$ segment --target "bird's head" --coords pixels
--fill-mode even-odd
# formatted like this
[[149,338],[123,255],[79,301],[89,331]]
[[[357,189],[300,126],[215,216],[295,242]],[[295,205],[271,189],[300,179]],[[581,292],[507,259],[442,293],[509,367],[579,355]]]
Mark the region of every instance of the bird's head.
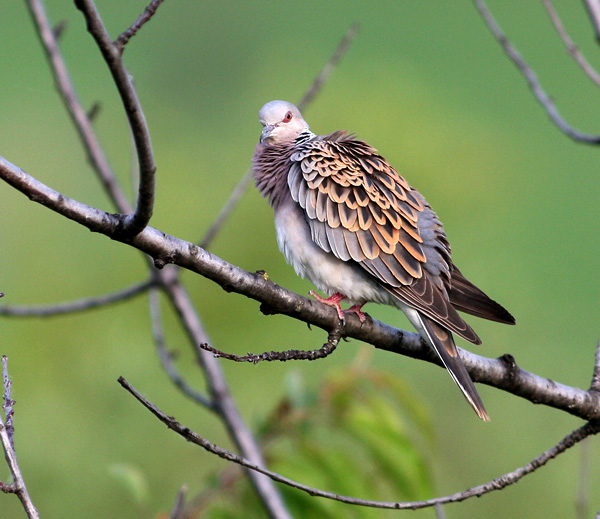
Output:
[[259,112],[259,120],[263,127],[260,139],[260,142],[267,145],[288,143],[293,141],[304,132],[309,130],[309,127],[296,106],[288,102],[279,100],[275,100],[264,105]]

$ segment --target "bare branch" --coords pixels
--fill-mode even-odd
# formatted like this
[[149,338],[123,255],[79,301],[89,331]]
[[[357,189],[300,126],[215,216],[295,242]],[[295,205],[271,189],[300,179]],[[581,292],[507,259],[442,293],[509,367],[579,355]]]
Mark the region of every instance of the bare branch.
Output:
[[600,76],[588,61],[570,37],[565,28],[553,5],[551,0],[543,0],[544,5],[549,15],[554,26],[566,47],[567,51],[590,79],[598,86],[600,86]]
[[518,68],[527,81],[532,91],[547,113],[550,118],[559,129],[567,135],[576,141],[589,144],[600,144],[600,136],[587,134],[575,129],[566,122],[560,114],[552,99],[541,86],[536,74],[533,70],[525,61],[517,50],[510,42],[501,29],[494,18],[483,0],[473,0],[477,8],[488,27],[507,55]]
[[8,358],[3,354],[1,361],[2,365],[3,383],[4,390],[3,397],[3,402],[2,406],[4,414],[4,426],[11,445],[14,451],[14,424],[13,426],[14,413],[13,406],[15,402],[11,397],[11,392],[12,380],[10,380],[8,372]]
[[238,204],[241,199],[247,190],[253,178],[253,173],[251,168],[249,168],[233,190],[228,199],[206,233],[199,243],[199,246],[205,249],[208,249],[213,240]]
[[502,489],[517,482],[525,476],[533,472],[577,443],[589,436],[600,432],[600,424],[590,422],[569,434],[553,447],[536,458],[526,465],[516,470],[501,476],[485,484],[470,488],[465,491],[424,501],[404,502],[392,502],[365,500],[337,494],[306,486],[274,472],[263,469],[245,459],[226,450],[201,437],[193,431],[177,422],[174,418],[167,415],[133,388],[123,377],[119,377],[118,382],[162,422],[169,428],[182,436],[187,440],[226,460],[259,472],[278,482],[285,484],[314,496],[321,497],[354,505],[386,509],[419,509],[449,503],[459,502],[474,497],[479,497],[490,492]]
[[600,342],[599,340],[596,350],[595,357],[595,361],[593,373],[592,380],[590,387],[590,391],[592,391],[600,393]]
[[129,41],[139,30],[146,23],[152,18],[158,8],[164,0],[152,0],[135,22],[115,40],[114,44],[121,54],[122,54],[126,45]]
[[[332,55],[315,78],[297,106],[301,110],[307,107],[322,89],[332,73],[346,54],[351,44],[357,35],[359,28],[358,23],[353,23],[345,33]],[[251,168],[249,168],[234,189],[223,207],[205,235],[199,243],[200,247],[208,249],[214,238],[218,233],[245,193],[251,183],[253,174]]]
[[153,334],[159,358],[163,367],[174,384],[187,396],[196,402],[211,410],[215,410],[214,404],[204,395],[190,387],[175,367],[172,361],[172,356],[166,347],[165,338],[160,309],[160,305],[158,289],[152,288],[149,293],[149,300]]
[[7,364],[8,360],[6,356],[2,356],[2,364],[4,387],[4,400],[3,407],[5,411],[5,420],[0,415],[0,441],[2,444],[6,459],[14,481],[12,484],[6,484],[0,483],[0,490],[6,493],[15,493],[21,502],[24,509],[27,515],[30,519],[38,519],[39,515],[30,497],[23,477],[18,462],[13,440],[13,425],[12,427],[13,413],[12,406],[15,402],[11,400],[11,394],[10,390],[12,382],[9,378]]
[[244,357],[223,352],[205,343],[199,345],[199,348],[214,354],[215,357],[240,362],[248,362],[256,364],[262,361],[279,361],[283,362],[291,360],[315,360],[327,357],[336,349],[342,336],[339,328],[329,334],[328,340],[320,349],[307,351],[297,350],[289,350],[280,352],[274,351],[257,354],[248,353]]
[[154,281],[148,280],[133,285],[129,287],[116,292],[104,295],[55,304],[34,306],[35,305],[17,306],[0,306],[0,316],[23,317],[47,317],[84,311],[104,306],[129,299],[147,291]]
[[600,41],[600,0],[583,0],[586,6],[594,27],[596,34],[596,38],[599,43]]
[[56,86],[67,111],[78,133],[92,167],[117,210],[123,213],[130,213],[132,210],[129,202],[118,187],[117,181],[91,123],[91,117],[83,108],[75,91],[57,42],[57,34],[50,23],[41,0],[28,0],[27,4],[31,15],[37,27],[37,33],[47,56]]
[[108,33],[92,0],[75,0],[76,7],[81,10],[86,20],[88,30],[94,39],[111,73],[120,95],[131,129],[136,146],[139,164],[140,178],[137,205],[134,213],[126,216],[122,224],[121,231],[126,235],[134,235],[141,231],[149,222],[153,211],[156,169],[150,135],[146,120],[131,78],[123,63],[119,49],[114,45]]
[[[0,177],[33,200],[90,229],[132,246],[154,258],[155,265],[159,267],[172,263],[197,273],[215,282],[227,290],[242,294],[261,302],[272,313],[284,314],[319,327],[327,331],[334,330],[339,322],[337,312],[331,308],[287,290],[275,284],[262,273],[251,273],[233,265],[191,243],[179,239],[148,226],[133,238],[123,237],[118,231],[118,218],[65,196],[46,186],[0,156]],[[506,355],[499,359],[489,359],[461,350],[461,357],[474,380],[506,391],[535,403],[554,407],[586,420],[600,419],[600,394],[564,385],[528,372],[518,367],[512,356]],[[401,331],[373,319],[361,324],[356,316],[351,315],[346,319],[345,334],[383,349],[440,365],[440,360],[422,341],[417,333]],[[210,342],[202,332],[190,334],[194,344]],[[203,362],[215,361],[210,354],[206,354]]]
[[355,21],[348,29],[340,41],[333,54],[316,77],[307,91],[297,105],[301,111],[305,109],[322,89],[324,85],[341,60],[347,53],[359,30],[359,24]]

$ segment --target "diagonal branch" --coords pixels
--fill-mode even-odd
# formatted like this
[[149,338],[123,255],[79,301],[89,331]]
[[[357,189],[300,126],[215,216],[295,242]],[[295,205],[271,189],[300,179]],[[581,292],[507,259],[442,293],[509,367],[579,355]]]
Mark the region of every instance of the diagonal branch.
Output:
[[125,31],[118,36],[114,43],[115,46],[119,51],[122,54],[129,40],[140,30],[142,26],[150,20],[154,15],[159,6],[161,5],[164,0],[152,0],[135,22]]
[[597,434],[600,430],[600,423],[589,422],[569,434],[553,447],[534,459],[526,465],[499,477],[485,484],[470,488],[465,491],[424,501],[404,502],[389,502],[360,499],[325,491],[304,485],[274,472],[263,469],[248,461],[210,442],[193,431],[177,422],[174,418],[167,415],[132,387],[122,376],[118,378],[119,383],[171,430],[176,432],[190,442],[200,446],[209,452],[229,461],[259,472],[278,482],[282,483],[317,497],[321,497],[354,505],[385,509],[420,509],[449,503],[460,502],[473,497],[479,497],[493,491],[500,490],[517,482],[525,476],[532,473],[588,436]]
[[140,177],[137,205],[134,213],[127,216],[122,223],[121,230],[125,235],[134,235],[140,232],[149,222],[153,212],[156,168],[148,126],[132,80],[123,63],[119,49],[113,43],[92,0],[75,0],[76,7],[81,10],[86,20],[88,30],[94,39],[111,73],[122,100],[123,106],[128,119],[136,147],[138,157]]
[[518,68],[527,81],[534,95],[539,101],[554,124],[564,133],[574,140],[580,142],[590,144],[600,144],[600,136],[587,134],[580,131],[569,125],[559,112],[553,100],[544,90],[536,74],[533,70],[522,57],[518,51],[510,42],[494,18],[483,0],[473,0],[475,5],[489,29],[504,50],[507,55]]
[[551,0],[543,0],[544,5],[556,30],[561,38],[568,52],[588,77],[598,86],[600,86],[600,75],[588,61],[577,46],[570,37],[565,28],[553,5]]
[[358,23],[354,22],[350,26],[338,44],[334,52],[314,80],[297,105],[300,111],[304,110],[320,92],[325,84],[340,62],[347,53],[350,47],[357,35],[360,27]]
[[[95,232],[99,232],[136,248],[152,257],[157,268],[172,263],[197,273],[215,282],[227,290],[245,295],[262,303],[265,312],[285,314],[328,331],[335,329],[339,322],[336,311],[317,302],[298,295],[275,284],[262,273],[250,273],[229,263],[189,242],[177,238],[147,226],[142,232],[131,238],[123,237],[118,231],[119,217],[104,212],[67,197],[43,184],[0,156],[0,178],[35,201]],[[535,403],[554,407],[586,420],[600,419],[600,394],[560,384],[521,369],[509,354],[499,359],[489,359],[461,350],[461,357],[474,380],[506,391]],[[346,320],[345,335],[371,344],[378,348],[439,364],[439,359],[422,341],[418,334],[398,330],[375,320],[368,320],[363,324],[353,315]],[[201,334],[191,335],[196,345],[209,341]]]
[[239,362],[247,362],[256,364],[262,361],[278,361],[285,362],[291,360],[308,360],[310,361],[325,358],[334,352],[337,347],[342,336],[340,328],[329,333],[328,341],[319,349],[307,351],[297,350],[277,351],[273,351],[256,354],[249,353],[244,356],[233,355],[219,350],[205,343],[199,345],[199,348],[211,353],[216,357]]
[[19,306],[0,306],[0,316],[25,317],[47,317],[89,310],[129,299],[138,295],[146,291],[154,283],[150,279],[133,285],[129,287],[113,293],[104,295],[55,304],[34,306],[35,305]]

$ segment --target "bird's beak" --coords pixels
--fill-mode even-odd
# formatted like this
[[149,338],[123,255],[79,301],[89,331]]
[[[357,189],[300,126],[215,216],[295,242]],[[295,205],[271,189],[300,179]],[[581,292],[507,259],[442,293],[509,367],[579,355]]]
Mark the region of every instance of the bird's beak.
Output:
[[261,135],[260,140],[261,143],[265,142],[270,136],[275,127],[275,125],[265,125],[263,128]]

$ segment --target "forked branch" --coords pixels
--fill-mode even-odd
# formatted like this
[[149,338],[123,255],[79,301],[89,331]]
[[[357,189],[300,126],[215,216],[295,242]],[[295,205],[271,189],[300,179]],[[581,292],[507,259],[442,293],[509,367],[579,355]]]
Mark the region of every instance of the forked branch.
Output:
[[92,0],[76,0],[75,5],[83,14],[86,20],[88,30],[94,39],[112,75],[114,82],[121,97],[122,103],[130,125],[137,152],[140,176],[137,204],[134,213],[126,216],[119,226],[121,232],[128,236],[137,234],[148,225],[153,212],[156,168],[149,129],[131,77],[123,63],[120,49],[112,41]]
[[584,143],[591,144],[600,144],[600,135],[591,135],[580,131],[571,126],[562,116],[558,110],[553,100],[542,87],[537,75],[524,59],[516,48],[511,43],[502,30],[489,10],[484,0],[474,0],[475,5],[490,31],[502,47],[506,54],[518,68],[527,81],[533,93],[543,107],[550,118],[557,127],[564,133],[574,140]]

